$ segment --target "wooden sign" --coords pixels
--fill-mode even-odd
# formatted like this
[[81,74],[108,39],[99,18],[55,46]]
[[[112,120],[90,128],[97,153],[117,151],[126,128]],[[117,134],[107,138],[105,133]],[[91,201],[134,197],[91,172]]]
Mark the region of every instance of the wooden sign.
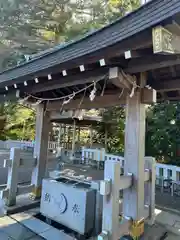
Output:
[[153,42],[153,52],[155,53],[168,54],[166,53],[173,54],[175,52],[173,46],[172,39],[173,41],[173,34],[169,31],[161,26],[156,26],[158,27],[153,28],[152,32]]

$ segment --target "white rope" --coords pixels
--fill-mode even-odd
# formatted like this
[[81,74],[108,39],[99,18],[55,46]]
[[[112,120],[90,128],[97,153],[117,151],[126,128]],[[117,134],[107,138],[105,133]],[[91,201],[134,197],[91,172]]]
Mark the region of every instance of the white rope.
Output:
[[134,95],[135,91],[135,90],[137,87],[136,83],[134,81],[133,84],[130,95],[129,95],[131,99]]
[[131,99],[133,97],[135,93],[135,89],[138,88],[142,88],[138,85],[137,85],[136,81],[136,77],[134,76],[132,76],[132,80],[129,79],[126,73],[125,74],[123,70],[121,70],[121,72],[123,76],[132,86],[131,92],[129,96],[130,96]]
[[[62,112],[63,106],[63,105],[67,104],[78,94],[82,92],[84,92],[84,94],[80,102],[80,106],[81,105],[84,99],[85,95],[87,89],[93,86],[93,90],[91,92],[89,97],[91,102],[92,101],[95,99],[96,95],[97,88],[96,87],[96,83],[97,83],[103,79],[105,80],[103,88],[101,95],[102,97],[104,94],[105,89],[107,82],[107,75],[106,75],[97,81],[93,81],[92,83],[85,87],[79,90],[68,95],[56,98],[45,98],[37,97],[33,95],[29,94],[23,100],[25,101],[29,99],[31,97],[39,101],[36,102],[31,104],[31,105],[35,106],[39,104],[43,101],[52,101],[63,100],[63,101],[61,109]],[[126,73],[122,70],[121,71],[121,72],[123,76],[132,86],[132,87],[131,91],[129,95],[132,98],[134,95],[136,87],[137,88],[141,88],[136,82],[136,77],[134,76],[132,76],[132,80],[130,80]],[[124,91],[124,89],[123,87],[121,94],[120,92],[119,98],[123,95]],[[149,90],[150,88],[150,86],[146,86]]]
[[89,97],[91,102],[92,101],[95,99],[97,89],[96,88],[96,83],[94,81],[93,85],[94,84],[93,90],[91,92]]
[[72,98],[72,94],[73,96],[73,97],[78,94],[84,91],[88,88],[92,87],[93,86],[98,82],[102,80],[104,77],[105,79],[106,74],[103,78],[102,76],[102,79],[99,80],[90,84],[87,86],[75,92],[73,92],[73,93],[62,97],[54,98],[43,98],[37,97],[33,95],[29,94],[28,97],[31,97],[37,100],[46,101],[51,101],[62,100],[67,98],[71,98],[70,101]]
[[74,91],[72,94],[68,96],[68,99],[64,99],[63,104],[63,105],[68,104],[71,100],[72,99],[74,98],[76,94],[75,93]]
[[119,96],[119,98],[121,98],[124,92],[124,88],[123,88]]
[[31,103],[32,106],[36,106],[40,104],[42,101],[43,100],[38,100],[37,102],[33,103]]

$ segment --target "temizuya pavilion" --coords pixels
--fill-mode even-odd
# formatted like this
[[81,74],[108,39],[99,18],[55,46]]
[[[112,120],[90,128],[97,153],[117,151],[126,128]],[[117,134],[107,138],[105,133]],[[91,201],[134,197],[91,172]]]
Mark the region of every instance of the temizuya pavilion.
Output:
[[47,154],[49,115],[50,111],[57,111],[62,108],[70,110],[78,108],[80,101],[82,109],[101,108],[125,104],[127,109],[126,116],[125,143],[125,161],[124,174],[132,173],[136,181],[134,187],[125,191],[123,198],[123,215],[130,216],[135,220],[139,220],[143,214],[144,208],[144,167],[145,117],[145,104],[149,104],[166,100],[173,101],[180,99],[180,4],[180,0],[153,0],[144,5],[140,8],[115,22],[78,40],[50,50],[36,58],[14,68],[1,73],[0,76],[0,89],[1,101],[20,97],[37,103],[36,142],[35,151],[38,161],[37,167],[34,171],[32,182],[35,186],[34,195],[39,197],[41,187],[42,179],[44,175]]

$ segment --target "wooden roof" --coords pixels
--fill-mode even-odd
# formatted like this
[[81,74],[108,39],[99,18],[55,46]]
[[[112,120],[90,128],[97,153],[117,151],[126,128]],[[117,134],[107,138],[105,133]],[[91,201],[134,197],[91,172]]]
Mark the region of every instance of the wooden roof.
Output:
[[[78,98],[74,100],[78,104],[81,98],[89,95],[93,87],[88,88],[84,94],[81,90],[93,81],[97,81],[96,87],[97,89],[96,95],[106,94],[110,94],[112,101],[108,97],[104,98],[107,106],[111,106],[111,102],[118,103],[118,97],[114,95],[121,92],[119,87],[111,81],[107,81],[110,68],[117,67],[127,74],[134,75],[138,78],[141,72],[147,72],[147,84],[158,91],[158,101],[169,100],[176,100],[180,99],[180,43],[180,5],[180,0],[152,0],[137,10],[109,25],[97,31],[91,33],[76,41],[72,41],[66,44],[61,45],[37,55],[35,58],[15,68],[5,71],[0,74],[0,96],[1,100],[17,96],[17,88],[22,96],[31,95],[38,98],[49,99],[53,99],[63,97],[74,92],[80,92]],[[165,39],[162,48],[158,50],[157,42],[153,42],[158,36],[153,37],[154,29],[160,25],[158,34],[162,34]],[[55,104],[48,101],[50,105],[50,109],[56,110],[59,103]],[[98,107],[102,107],[102,99],[97,99]],[[101,66],[100,60],[105,61],[105,66]],[[48,81],[48,73],[52,77]],[[86,99],[81,107],[85,107]],[[79,69],[83,64],[84,70]],[[35,78],[38,78],[38,83],[35,82]],[[125,53],[131,56],[125,57]],[[88,106],[93,108],[93,104]]]

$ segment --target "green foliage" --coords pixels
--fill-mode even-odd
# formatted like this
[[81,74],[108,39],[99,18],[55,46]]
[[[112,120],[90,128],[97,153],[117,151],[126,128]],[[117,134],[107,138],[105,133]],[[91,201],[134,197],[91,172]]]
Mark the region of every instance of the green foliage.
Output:
[[15,114],[10,116],[8,120],[8,123],[6,127],[9,132],[9,138],[12,138],[13,135],[15,139],[30,140],[34,140],[35,132],[35,112],[31,109],[29,109],[20,105],[16,105],[15,110],[16,108],[16,110]]
[[34,111],[23,106],[19,105],[16,103],[11,103],[10,102],[3,104],[0,108],[0,113],[2,117],[3,115],[5,120],[1,126],[2,126],[0,130],[0,139],[3,140],[8,139],[12,139],[17,140],[15,139],[24,140],[32,140],[34,139],[35,131],[35,113]]
[[122,107],[115,107],[105,111],[103,115],[104,121],[104,122],[108,124],[109,125],[105,126],[107,124],[102,123],[97,126],[96,129],[98,133],[97,134],[95,137],[94,141],[95,141],[104,145],[105,139],[105,128],[107,128],[107,150],[112,153],[122,153],[124,150],[124,131],[125,115],[124,108]]
[[151,107],[147,110],[147,114],[146,135],[146,155],[150,155],[156,157],[157,160],[162,162],[174,164],[179,165],[178,161],[180,156],[177,156],[178,149],[178,145],[180,142],[180,119],[178,119],[178,115],[179,115],[178,111],[180,111],[180,103],[160,103],[162,104],[157,104]]
[[[79,38],[88,32],[101,27],[121,16],[131,8],[132,2],[136,5],[136,0],[127,3],[127,1],[119,1],[118,7],[113,5],[110,1],[96,0],[79,0],[75,1],[69,0],[54,0],[50,1],[46,0],[0,0],[0,23],[1,27],[0,44],[0,55],[1,53],[0,70],[2,70],[14,66],[21,62],[26,61],[24,55],[34,54],[58,44],[62,44],[67,41],[75,38]],[[34,139],[34,112],[16,104],[17,103],[8,103],[0,106],[0,139],[10,138],[13,139]],[[114,139],[109,136],[109,148],[113,150],[117,148],[121,148],[121,141],[114,141]],[[99,133],[99,137],[103,134]],[[138,3],[137,6],[132,7],[138,7]],[[116,130],[118,133],[118,128]]]
[[78,0],[74,1],[70,0],[54,0],[50,1],[46,0],[0,0],[0,23],[1,27],[0,44],[0,54],[6,57],[4,59],[0,64],[2,69],[16,64],[15,58],[19,60],[23,54],[32,54],[51,47],[58,44],[61,44],[69,40],[80,37],[88,32],[101,27],[121,16],[122,16],[128,11],[138,7],[140,3],[136,0],[130,1],[118,1],[118,5],[113,5],[111,1],[95,0]]
[[5,138],[6,133],[5,132],[6,119],[6,115],[4,105],[2,104],[0,104],[0,140],[4,140]]
[[[146,109],[147,118],[146,119],[146,143],[145,148],[146,152],[146,156],[151,156],[155,157],[157,161],[165,163],[170,164],[180,165],[180,103],[171,103],[167,102],[165,103],[157,104],[150,106]],[[124,131],[125,115],[124,108],[118,107],[107,110],[104,115],[104,119],[108,122],[109,121],[113,121],[108,127],[108,151],[112,153],[120,153],[124,152]],[[104,136],[105,128],[104,124],[100,124],[96,129],[98,132],[96,139],[99,143],[104,144]]]
[[111,8],[114,13],[113,15],[115,16],[119,16],[119,12],[121,13],[121,17],[122,16],[130,12],[132,12],[132,11],[140,6],[140,0],[109,0],[109,4]]

